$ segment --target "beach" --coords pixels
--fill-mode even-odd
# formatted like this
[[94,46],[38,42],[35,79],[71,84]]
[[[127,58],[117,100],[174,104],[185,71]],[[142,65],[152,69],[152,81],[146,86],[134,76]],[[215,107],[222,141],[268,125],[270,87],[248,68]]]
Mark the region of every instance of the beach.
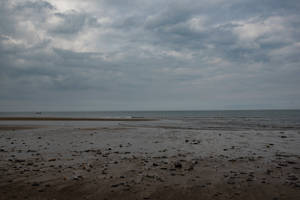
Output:
[[39,199],[43,200],[78,199],[197,199],[268,199],[272,200],[286,199],[293,200],[300,199],[300,124],[276,123],[262,119],[248,117],[230,118],[226,117],[170,118],[119,118],[65,118],[45,117],[41,119],[21,117],[17,118],[1,117],[0,122],[0,199]]

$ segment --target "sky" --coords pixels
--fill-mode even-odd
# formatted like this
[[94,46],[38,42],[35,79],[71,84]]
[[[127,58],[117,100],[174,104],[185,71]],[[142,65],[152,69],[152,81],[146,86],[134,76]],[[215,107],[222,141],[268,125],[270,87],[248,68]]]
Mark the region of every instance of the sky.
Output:
[[300,0],[171,0],[49,0],[40,1],[32,0],[0,0],[0,111],[90,111],[113,110],[201,110],[246,109],[300,109]]

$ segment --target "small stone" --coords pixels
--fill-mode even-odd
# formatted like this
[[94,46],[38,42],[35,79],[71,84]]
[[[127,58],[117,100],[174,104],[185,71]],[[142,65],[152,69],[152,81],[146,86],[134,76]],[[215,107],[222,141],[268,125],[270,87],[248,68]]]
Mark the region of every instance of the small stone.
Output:
[[73,176],[73,180],[78,180],[84,178],[81,176]]
[[175,162],[174,165],[175,168],[182,168],[182,164],[179,162]]
[[293,175],[289,175],[291,176],[288,176],[287,180],[294,181],[298,180],[299,179],[295,176]]
[[41,185],[38,183],[34,183],[31,185],[35,187]]
[[24,162],[26,161],[23,159],[16,159],[15,162],[19,163]]
[[266,174],[270,175],[272,172],[272,170],[268,169],[266,172]]
[[115,185],[112,185],[110,186],[114,188],[120,186],[122,184],[113,184]]

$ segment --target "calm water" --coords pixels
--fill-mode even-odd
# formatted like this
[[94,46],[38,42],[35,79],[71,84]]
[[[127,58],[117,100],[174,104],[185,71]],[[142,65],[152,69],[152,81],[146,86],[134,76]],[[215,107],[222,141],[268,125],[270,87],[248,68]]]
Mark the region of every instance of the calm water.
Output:
[[43,112],[39,113],[33,112],[0,112],[0,116],[15,117],[13,116],[32,117],[80,117],[99,118],[103,117],[110,118],[108,117],[123,118],[137,117],[152,118],[165,118],[169,119],[180,118],[258,118],[281,119],[287,119],[296,121],[300,121],[300,110],[227,110],[223,111],[104,111],[82,112]]
[[[172,120],[180,120],[178,126],[184,126],[209,129],[218,129],[222,128],[231,129],[255,129],[259,128],[268,129],[285,128],[292,129],[296,129],[300,128],[300,110],[236,110],[232,111],[226,110],[228,111],[124,111],[78,112],[44,112],[40,113],[30,112],[12,112],[8,113],[0,112],[0,117],[61,117],[84,118],[132,118],[136,117],[143,118],[152,118]],[[2,123],[7,124],[4,120]],[[77,125],[79,122],[76,122]]]

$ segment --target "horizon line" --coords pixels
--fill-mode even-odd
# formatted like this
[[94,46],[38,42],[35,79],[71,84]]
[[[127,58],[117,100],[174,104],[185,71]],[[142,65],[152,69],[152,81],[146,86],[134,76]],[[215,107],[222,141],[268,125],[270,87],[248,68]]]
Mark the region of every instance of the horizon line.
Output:
[[28,111],[0,111],[0,113],[17,113],[22,112],[27,113],[34,112],[32,113],[41,112],[84,112],[193,112],[212,111],[283,111],[300,110],[300,108],[282,108],[276,109],[268,108],[264,108],[262,109],[193,109],[184,109],[174,110],[170,109],[166,110],[160,110],[156,109],[152,110],[92,110],[94,111],[88,110],[75,110],[57,111],[53,110],[53,111],[42,110]]

